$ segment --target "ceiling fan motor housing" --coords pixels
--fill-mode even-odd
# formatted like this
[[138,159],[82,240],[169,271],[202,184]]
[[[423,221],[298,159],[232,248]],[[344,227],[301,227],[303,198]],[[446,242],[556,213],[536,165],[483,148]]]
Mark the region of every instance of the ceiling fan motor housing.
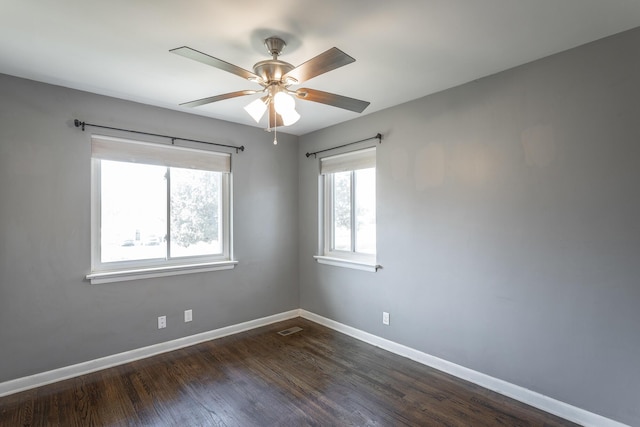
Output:
[[254,73],[262,79],[266,86],[272,83],[281,82],[282,76],[295,68],[292,64],[275,59],[257,62],[254,66]]

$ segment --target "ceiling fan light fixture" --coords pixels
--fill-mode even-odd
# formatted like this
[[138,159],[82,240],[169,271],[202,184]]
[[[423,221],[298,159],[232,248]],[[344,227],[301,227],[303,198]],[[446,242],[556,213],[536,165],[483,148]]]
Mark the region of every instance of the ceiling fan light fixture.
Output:
[[267,109],[267,103],[268,97],[263,97],[253,101],[244,107],[245,111],[258,123],[260,121]]

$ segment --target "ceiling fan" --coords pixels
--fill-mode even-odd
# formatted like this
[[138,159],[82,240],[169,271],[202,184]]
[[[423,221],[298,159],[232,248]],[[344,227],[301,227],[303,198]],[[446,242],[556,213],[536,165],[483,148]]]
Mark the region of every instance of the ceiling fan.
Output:
[[353,62],[356,60],[335,47],[328,50],[296,67],[278,59],[286,44],[281,38],[273,36],[263,41],[272,59],[258,62],[253,67],[253,72],[185,46],[169,50],[171,52],[234,74],[260,85],[262,89],[252,90],[243,90],[200,99],[180,104],[189,107],[195,107],[232,98],[260,93],[266,94],[246,106],[245,109],[258,124],[268,109],[268,129],[291,125],[301,117],[295,110],[294,98],[321,103],[360,113],[370,104],[369,102],[327,92],[306,88],[290,89],[290,86],[300,84],[315,77]]

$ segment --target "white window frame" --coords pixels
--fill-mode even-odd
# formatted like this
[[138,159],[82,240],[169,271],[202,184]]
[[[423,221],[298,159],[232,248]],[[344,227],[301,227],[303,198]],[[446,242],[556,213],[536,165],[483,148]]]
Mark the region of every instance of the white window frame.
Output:
[[[364,149],[327,157],[320,158],[320,172],[318,184],[318,204],[319,208],[318,215],[319,220],[318,229],[318,255],[314,256],[318,263],[335,266],[355,269],[372,272],[376,272],[381,267],[377,262],[377,254],[367,254],[355,252],[355,247],[350,251],[332,250],[333,206],[333,188],[334,172],[352,172],[352,183],[351,187],[352,195],[351,201],[353,212],[354,206],[355,179],[353,179],[354,171],[367,168],[376,167],[376,147]],[[352,224],[352,237],[355,230]]]
[[[85,277],[93,284],[105,283],[229,269],[233,269],[238,262],[233,259],[232,240],[232,191],[231,154],[224,153],[130,140],[92,134],[91,219],[91,273]],[[102,263],[101,255],[101,160],[111,160],[171,167],[188,168],[221,172],[221,193],[222,254],[164,259],[136,260]]]

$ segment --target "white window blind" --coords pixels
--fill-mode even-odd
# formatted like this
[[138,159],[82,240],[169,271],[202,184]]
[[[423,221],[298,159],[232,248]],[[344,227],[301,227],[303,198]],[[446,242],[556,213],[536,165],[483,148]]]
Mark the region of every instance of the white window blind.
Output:
[[364,169],[376,167],[376,147],[365,149],[337,155],[323,158],[320,161],[320,174],[326,174]]
[[185,168],[227,173],[231,172],[231,154],[151,143],[147,143],[94,135],[92,139],[92,157],[97,159],[158,165],[170,167]]

